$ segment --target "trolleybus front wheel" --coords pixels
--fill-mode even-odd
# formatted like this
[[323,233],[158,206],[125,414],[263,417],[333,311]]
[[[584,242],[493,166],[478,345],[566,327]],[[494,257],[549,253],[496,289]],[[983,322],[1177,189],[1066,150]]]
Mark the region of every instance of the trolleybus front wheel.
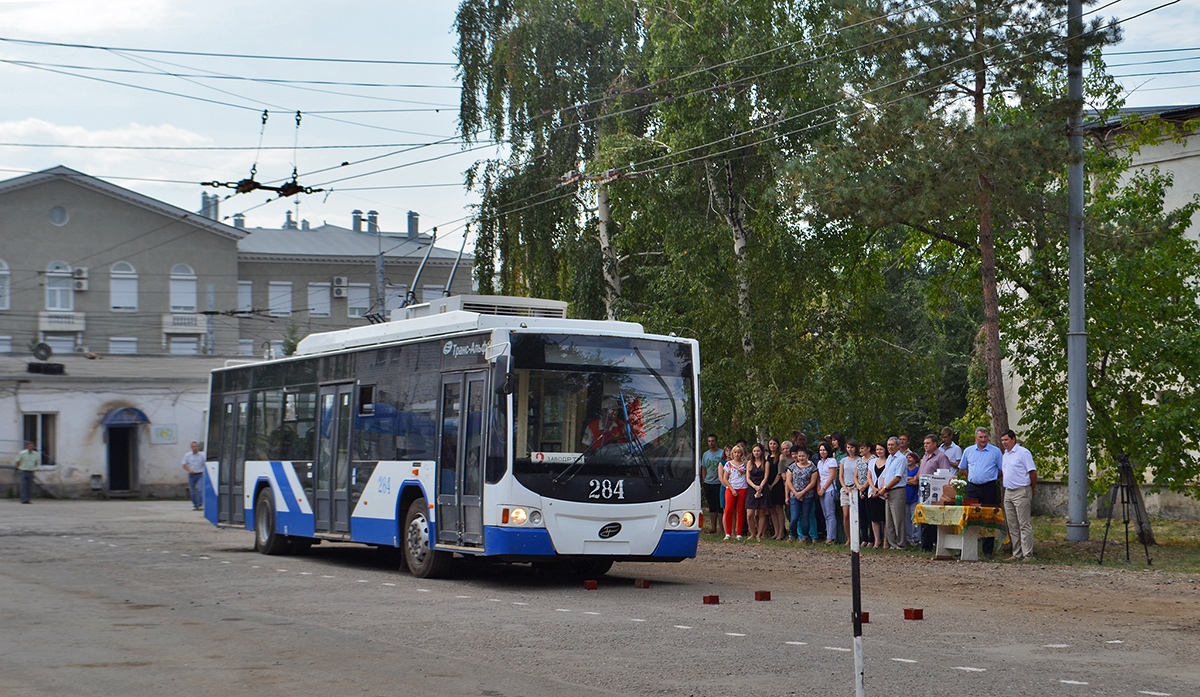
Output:
[[404,558],[412,575],[419,578],[437,578],[445,576],[449,570],[452,557],[451,553],[430,549],[431,530],[427,515],[428,508],[425,499],[419,498],[412,503],[405,518],[404,537]]
[[286,537],[277,533],[275,527],[275,515],[272,491],[268,488],[261,491],[255,509],[255,548],[261,553],[267,555],[279,555],[288,550],[289,545]]

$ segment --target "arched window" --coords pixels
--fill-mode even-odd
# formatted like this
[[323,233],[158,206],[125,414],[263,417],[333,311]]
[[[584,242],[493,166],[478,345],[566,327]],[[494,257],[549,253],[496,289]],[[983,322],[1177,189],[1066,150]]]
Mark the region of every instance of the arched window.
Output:
[[138,277],[135,269],[131,263],[121,261],[113,264],[110,268],[110,307],[112,312],[138,312]]
[[51,311],[73,311],[73,298],[72,269],[70,265],[61,261],[53,261],[47,266],[45,283],[46,297],[46,310]]
[[0,258],[0,310],[6,310],[10,309],[10,272],[6,263]]
[[170,277],[170,311],[180,313],[197,312],[197,280],[193,270],[188,264],[177,264],[172,267]]

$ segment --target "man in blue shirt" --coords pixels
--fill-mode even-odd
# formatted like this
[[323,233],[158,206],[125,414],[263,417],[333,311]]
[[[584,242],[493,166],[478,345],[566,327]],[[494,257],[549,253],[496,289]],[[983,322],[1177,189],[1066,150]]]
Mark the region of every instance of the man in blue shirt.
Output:
[[886,491],[885,528],[885,538],[888,545],[896,549],[905,549],[907,540],[906,501],[906,476],[907,460],[905,455],[901,453],[899,439],[891,436],[887,441],[886,447],[889,454],[883,476]]
[[[980,427],[975,430],[975,446],[964,449],[959,466],[960,471],[966,474],[968,483],[965,498],[978,500],[980,506],[997,506],[999,502],[997,481],[1002,465],[1003,454],[999,448],[989,443],[990,434],[987,428]],[[988,558],[992,557],[994,550],[994,538],[983,538],[982,543],[983,554]]]
[[723,505],[720,499],[720,481],[718,472],[721,465],[723,452],[718,446],[717,436],[710,433],[707,437],[708,449],[702,454],[703,480],[703,490],[708,507],[713,526],[711,532],[718,533]]

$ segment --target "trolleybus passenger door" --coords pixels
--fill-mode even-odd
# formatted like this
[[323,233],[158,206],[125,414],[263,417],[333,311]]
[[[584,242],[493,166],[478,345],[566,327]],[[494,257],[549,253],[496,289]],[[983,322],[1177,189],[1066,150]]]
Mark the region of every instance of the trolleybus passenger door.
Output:
[[227,395],[223,402],[221,429],[221,450],[219,454],[218,493],[218,521],[236,524],[245,523],[244,488],[245,440],[248,421],[248,394]]
[[315,531],[320,532],[349,532],[349,512],[350,432],[352,425],[352,384],[321,386],[320,392],[315,494]]
[[462,546],[481,546],[483,541],[482,518],[483,453],[486,398],[486,373],[481,371],[464,374],[445,375],[442,382],[440,432],[437,465],[437,539],[439,543]]

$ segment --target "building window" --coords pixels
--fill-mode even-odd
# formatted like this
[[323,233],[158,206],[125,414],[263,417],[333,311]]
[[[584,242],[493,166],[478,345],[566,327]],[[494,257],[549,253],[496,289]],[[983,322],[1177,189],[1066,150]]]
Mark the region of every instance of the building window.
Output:
[[56,430],[56,414],[33,413],[35,414],[23,414],[23,427],[22,448],[25,442],[33,442],[37,450],[42,454],[42,465],[51,465],[55,462]]
[[137,354],[137,338],[133,337],[110,337],[109,342],[109,354]]
[[370,306],[370,284],[349,284],[347,296],[347,316],[353,318],[360,318],[365,316],[369,312]]
[[199,351],[199,337],[189,336],[173,336],[169,338],[168,350],[171,355],[198,355]]
[[138,312],[138,278],[135,268],[127,262],[117,262],[110,268],[110,306],[112,312]]
[[292,313],[292,282],[269,282],[268,287],[268,295],[269,315],[275,317],[289,317]]
[[308,289],[308,308],[311,317],[329,317],[331,314],[331,286],[327,283],[322,284],[309,284]]
[[170,311],[180,313],[197,312],[197,279],[192,268],[186,264],[177,264],[171,268],[170,281]]
[[47,267],[45,284],[46,294],[46,310],[51,311],[73,311],[73,289],[72,268],[63,261],[53,261]]
[[0,354],[12,354],[12,336],[0,336]]
[[238,304],[237,309],[240,314],[249,314],[253,312],[253,306],[252,291],[253,285],[252,281],[238,281]]
[[43,342],[50,346],[54,353],[59,354],[71,353],[75,351],[76,345],[76,334],[72,333],[68,334],[55,334],[47,333],[43,335]]
[[10,309],[10,272],[6,263],[0,259],[0,310],[6,310]]
[[244,356],[254,356],[254,340],[250,339],[240,339],[238,342],[238,354]]

